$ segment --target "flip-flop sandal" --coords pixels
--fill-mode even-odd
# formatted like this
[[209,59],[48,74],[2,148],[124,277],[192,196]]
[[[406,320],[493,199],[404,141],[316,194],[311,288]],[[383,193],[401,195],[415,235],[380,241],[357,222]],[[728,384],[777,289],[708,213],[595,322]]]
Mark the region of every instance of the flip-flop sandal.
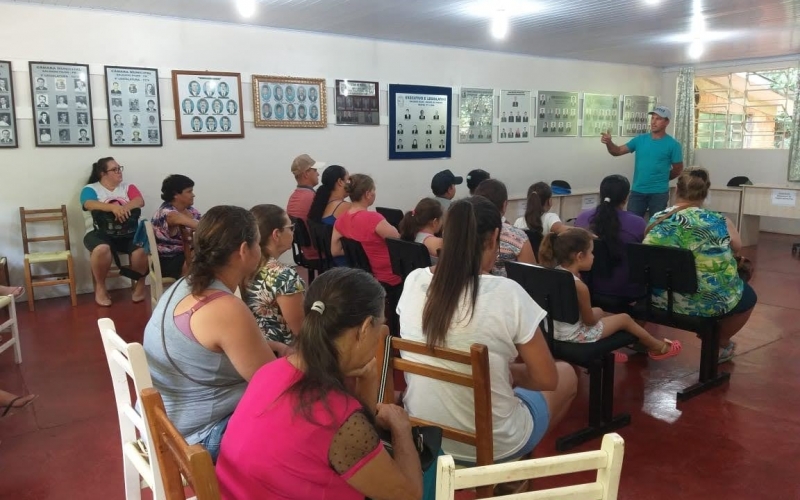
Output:
[[627,363],[629,358],[627,354],[618,351],[614,351],[614,359],[615,363]]
[[663,360],[677,355],[681,352],[682,346],[680,341],[672,341],[666,338],[662,340],[669,346],[667,352],[658,354],[648,353],[649,357],[654,360]]
[[[6,417],[12,409],[23,409],[30,405],[39,395],[32,395],[34,397],[30,397],[31,395],[26,395],[24,396],[19,396],[15,398],[5,406],[3,413],[0,417]],[[29,397],[31,398],[21,405],[15,405],[16,401]]]

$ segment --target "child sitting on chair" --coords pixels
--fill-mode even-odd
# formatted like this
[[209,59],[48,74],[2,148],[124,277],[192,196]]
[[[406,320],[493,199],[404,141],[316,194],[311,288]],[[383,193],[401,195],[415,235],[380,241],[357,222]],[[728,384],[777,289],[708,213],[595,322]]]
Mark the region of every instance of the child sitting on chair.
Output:
[[[629,332],[638,338],[648,349],[650,358],[660,360],[675,356],[681,351],[680,341],[660,340],[653,337],[627,314],[619,314],[607,315],[601,308],[592,308],[588,286],[581,281],[579,273],[591,270],[594,258],[593,251],[593,236],[587,231],[580,228],[571,228],[561,233],[551,232],[544,237],[540,250],[539,258],[544,265],[571,272],[574,277],[580,313],[580,320],[574,324],[554,321],[553,339],[561,341],[583,343],[595,342],[623,330]],[[615,361],[622,362],[627,361],[627,356],[621,353],[615,353]]]

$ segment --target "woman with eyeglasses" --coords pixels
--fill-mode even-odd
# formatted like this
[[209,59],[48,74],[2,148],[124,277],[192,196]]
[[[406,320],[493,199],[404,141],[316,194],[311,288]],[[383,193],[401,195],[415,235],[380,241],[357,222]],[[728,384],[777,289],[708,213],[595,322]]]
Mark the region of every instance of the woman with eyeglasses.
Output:
[[[695,294],[674,294],[674,311],[678,314],[703,317],[714,317],[719,319],[720,346],[719,363],[730,361],[734,357],[736,345],[731,339],[747,322],[757,301],[756,292],[739,277],[736,257],[742,246],[740,235],[731,221],[722,214],[704,208],[703,204],[708,195],[710,180],[706,169],[694,168],[683,172],[678,178],[675,205],[653,215],[645,231],[644,244],[677,247],[691,250],[695,258],[698,288]],[[662,308],[667,308],[667,291],[654,292],[653,305]]]
[[127,276],[136,281],[132,297],[134,304],[143,301],[146,296],[145,278],[148,268],[147,257],[142,247],[135,244],[134,239],[141,210],[145,203],[142,194],[135,185],[123,182],[123,167],[112,157],[105,157],[94,163],[87,185],[80,192],[80,202],[86,218],[88,231],[84,238],[84,245],[90,252],[91,268],[95,283],[95,300],[98,305],[108,307],[112,304],[105,283],[112,261],[119,263],[119,253],[129,254],[130,266]]
[[279,261],[279,257],[292,247],[294,226],[284,209],[270,203],[254,206],[250,211],[255,217],[260,232],[261,264],[253,279],[241,287],[244,292],[243,297],[254,316],[261,330],[274,352],[281,356],[288,354],[288,346],[293,344],[294,336],[298,334],[304,318],[303,303],[306,285],[295,269]]

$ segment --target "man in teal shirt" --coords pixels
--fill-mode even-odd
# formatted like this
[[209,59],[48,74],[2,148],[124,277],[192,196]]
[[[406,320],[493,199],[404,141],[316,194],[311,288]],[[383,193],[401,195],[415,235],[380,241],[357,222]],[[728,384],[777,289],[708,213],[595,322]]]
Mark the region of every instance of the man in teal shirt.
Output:
[[648,113],[650,117],[651,133],[637,136],[624,145],[618,146],[613,143],[609,133],[601,133],[601,142],[606,145],[608,152],[613,156],[619,156],[629,153],[635,153],[635,162],[633,183],[626,210],[642,217],[648,212],[650,216],[667,208],[669,197],[669,181],[680,175],[683,169],[681,144],[665,132],[672,115],[670,108],[660,105]]

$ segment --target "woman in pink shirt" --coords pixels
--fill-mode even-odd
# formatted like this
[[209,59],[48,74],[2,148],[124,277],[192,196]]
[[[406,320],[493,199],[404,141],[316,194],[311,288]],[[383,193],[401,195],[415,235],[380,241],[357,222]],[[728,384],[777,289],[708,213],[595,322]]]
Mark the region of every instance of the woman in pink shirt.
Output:
[[335,223],[332,237],[331,250],[333,256],[340,256],[344,255],[340,238],[344,237],[360,242],[369,260],[373,274],[379,282],[393,286],[401,283],[401,278],[392,272],[391,263],[385,238],[400,238],[397,229],[388,223],[383,216],[376,212],[367,209],[374,204],[376,197],[376,189],[374,181],[370,176],[362,174],[355,174],[350,176],[350,181],[347,190],[352,203],[348,211],[339,215]]
[[[375,359],[376,345],[384,330],[384,290],[376,280],[364,271],[348,268],[335,268],[320,275],[309,288],[304,303],[305,319],[297,339],[295,353],[264,366],[252,378],[227,427],[216,468],[223,500],[262,498],[281,500],[329,499],[334,500],[361,500],[365,497],[384,500],[420,499],[422,495],[422,473],[407,414],[399,406],[376,404],[378,377]],[[378,436],[375,424],[391,431],[394,459],[386,452]]]

